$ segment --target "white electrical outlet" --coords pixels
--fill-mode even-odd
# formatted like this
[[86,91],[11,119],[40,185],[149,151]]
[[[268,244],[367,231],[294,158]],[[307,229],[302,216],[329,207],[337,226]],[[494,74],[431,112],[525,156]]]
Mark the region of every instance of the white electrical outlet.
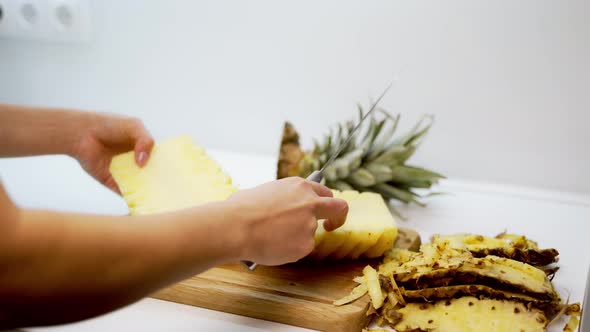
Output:
[[91,29],[89,0],[0,0],[0,38],[69,42],[88,42],[91,37]]
[[91,33],[90,25],[89,0],[44,0],[48,2],[48,16],[49,20],[48,24],[49,34],[54,40],[69,41],[89,41]]

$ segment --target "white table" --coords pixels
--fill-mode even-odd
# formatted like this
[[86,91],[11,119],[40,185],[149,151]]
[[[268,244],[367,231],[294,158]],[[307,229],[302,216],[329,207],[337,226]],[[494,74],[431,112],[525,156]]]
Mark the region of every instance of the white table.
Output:
[[[494,235],[506,229],[513,233],[524,234],[537,241],[543,247],[557,248],[560,252],[560,268],[553,282],[563,295],[570,294],[570,301],[581,303],[590,257],[590,196],[531,188],[453,180],[444,181],[437,189],[449,194],[430,198],[427,208],[414,207],[401,207],[401,211],[408,217],[408,221],[399,221],[399,225],[418,230],[425,241],[433,234],[440,233],[472,232],[488,235]],[[0,160],[0,174],[7,189],[15,201],[23,206],[95,213],[122,214],[127,212],[124,201],[100,186],[81,171],[73,160],[62,156]],[[30,331],[58,332],[65,331],[199,331],[203,330],[232,331],[305,331],[305,329],[172,303],[148,298],[112,313],[93,319],[78,323],[48,328],[24,329]],[[275,175],[275,157],[250,155],[218,151],[210,152],[243,189],[273,179]]]

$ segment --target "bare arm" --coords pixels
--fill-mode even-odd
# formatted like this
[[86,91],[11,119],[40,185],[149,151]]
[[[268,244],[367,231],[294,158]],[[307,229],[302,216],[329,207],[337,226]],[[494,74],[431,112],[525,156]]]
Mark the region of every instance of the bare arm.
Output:
[[13,157],[55,154],[63,154],[76,158],[84,169],[98,181],[118,193],[118,188],[108,169],[111,159],[115,155],[132,150],[135,150],[135,159],[139,166],[143,166],[147,161],[153,145],[153,139],[145,128],[140,120],[106,113],[86,112],[73,110],[42,108],[0,104],[0,157]]
[[80,137],[80,126],[88,126],[90,120],[84,113],[55,109],[46,109],[0,104],[0,157],[12,157],[51,154],[72,154],[75,143]]
[[335,228],[343,224],[347,211],[346,202],[328,197],[332,194],[323,186],[300,179],[285,179],[240,192],[226,201],[172,213],[142,217],[125,217],[84,215],[20,209],[12,204],[0,186],[0,328],[55,324],[74,321],[98,315],[118,308],[135,301],[159,289],[221,263],[243,259],[271,265],[295,261],[312,251],[314,243],[313,236],[319,218],[330,218],[329,228]]
[[[143,217],[124,217],[72,214],[19,208],[12,203],[0,184],[0,330],[6,328],[55,324],[76,321],[105,313],[135,301],[159,289],[221,263],[245,259],[270,266],[295,261],[307,255],[313,248],[317,219],[328,219],[323,226],[328,230],[339,227],[345,220],[348,205],[343,201],[331,198],[331,192],[325,186],[292,177],[235,193],[229,200],[177,212]],[[147,162],[153,141],[139,120],[105,114],[0,105],[0,157],[45,154],[66,154],[76,158],[87,172],[114,191],[118,189],[108,169],[112,156],[134,149],[137,163],[141,166]]]
[[241,238],[237,228],[229,227],[228,222],[222,222],[223,204],[214,204],[174,214],[139,218],[72,214],[21,209],[15,209],[2,193],[4,201],[0,209],[5,211],[0,222],[0,318],[0,328],[53,324],[80,320],[110,311],[135,301],[162,287],[183,279],[212,266],[241,256]]

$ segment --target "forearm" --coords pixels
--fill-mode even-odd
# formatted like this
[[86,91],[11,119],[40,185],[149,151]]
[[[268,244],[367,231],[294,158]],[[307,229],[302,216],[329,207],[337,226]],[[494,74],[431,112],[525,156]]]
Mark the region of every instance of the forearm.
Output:
[[72,154],[75,144],[80,138],[81,129],[91,123],[91,113],[87,113],[67,110],[30,107],[0,104],[0,157],[11,157],[50,154]]
[[2,311],[7,324],[15,326],[54,324],[87,318],[110,311],[135,301],[161,288],[191,276],[215,265],[240,258],[241,237],[239,233],[224,226],[228,209],[221,202],[188,211],[145,217],[107,217],[67,214],[41,211],[21,211],[18,226],[0,250],[0,283],[0,329],[2,326]]

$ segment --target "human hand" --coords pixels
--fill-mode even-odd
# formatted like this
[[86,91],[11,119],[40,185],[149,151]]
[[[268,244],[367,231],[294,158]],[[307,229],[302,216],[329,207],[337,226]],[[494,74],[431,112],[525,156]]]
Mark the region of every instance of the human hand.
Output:
[[314,248],[315,244],[314,235],[318,225],[317,219],[326,219],[323,226],[327,231],[331,231],[339,227],[345,222],[348,208],[346,201],[334,198],[330,189],[320,184],[296,177],[292,177],[267,183],[252,189],[239,191],[229,198],[227,202],[236,213],[236,227],[241,228],[245,235],[246,241],[243,250],[242,259],[253,261],[265,265],[278,265],[296,261],[308,255]]
[[79,139],[73,150],[72,156],[77,159],[84,170],[101,183],[117,193],[121,193],[109,170],[112,157],[118,154],[132,150],[134,150],[136,163],[142,168],[147,162],[154,143],[153,139],[140,120],[134,118],[118,116],[110,114],[89,113],[86,123],[80,127]]

